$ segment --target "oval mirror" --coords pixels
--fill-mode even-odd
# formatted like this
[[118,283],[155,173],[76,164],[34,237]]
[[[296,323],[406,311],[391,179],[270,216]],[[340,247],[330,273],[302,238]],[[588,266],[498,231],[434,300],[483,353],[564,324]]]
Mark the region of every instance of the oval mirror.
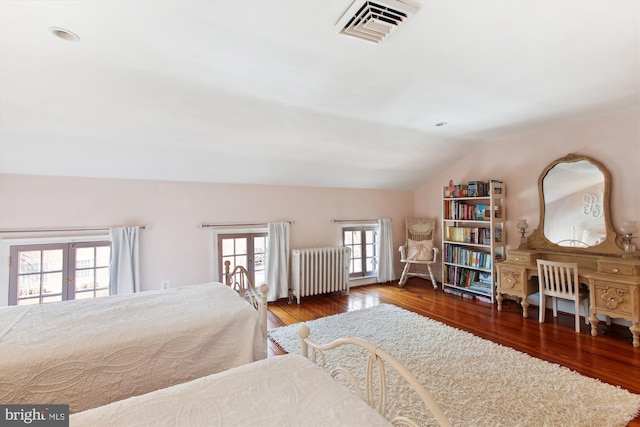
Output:
[[607,254],[617,253],[621,250],[616,243],[616,234],[611,225],[609,208],[610,188],[610,175],[607,169],[599,162],[588,157],[570,154],[551,163],[541,174],[538,182],[540,202],[540,225],[531,235],[528,240],[529,248],[547,249],[571,252],[602,253]]

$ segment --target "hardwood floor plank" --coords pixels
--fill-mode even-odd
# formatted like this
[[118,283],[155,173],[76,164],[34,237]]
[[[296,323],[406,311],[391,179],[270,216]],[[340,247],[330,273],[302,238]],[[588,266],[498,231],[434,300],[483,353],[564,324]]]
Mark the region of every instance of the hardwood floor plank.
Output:
[[[443,293],[441,289],[434,290],[430,282],[419,278],[411,278],[403,288],[394,284],[370,285],[352,288],[349,295],[335,294],[306,297],[298,304],[280,300],[269,305],[268,327],[273,328],[306,321],[349,311],[357,310],[385,303],[392,304],[500,344],[510,347],[534,357],[565,366],[583,375],[598,379],[603,382],[621,387],[640,395],[640,349],[632,346],[632,336],[628,328],[618,325],[607,326],[602,321],[598,326],[598,337],[590,336],[590,328],[582,319],[581,333],[576,333],[573,328],[574,316],[561,313],[555,319],[549,311],[543,324],[538,323],[538,306],[529,306],[527,318],[522,318],[522,307],[514,301],[504,300],[502,311],[497,311],[497,305],[463,299],[459,297]],[[285,352],[269,340],[268,353],[270,357]],[[640,427],[640,415],[628,424],[632,427]]]

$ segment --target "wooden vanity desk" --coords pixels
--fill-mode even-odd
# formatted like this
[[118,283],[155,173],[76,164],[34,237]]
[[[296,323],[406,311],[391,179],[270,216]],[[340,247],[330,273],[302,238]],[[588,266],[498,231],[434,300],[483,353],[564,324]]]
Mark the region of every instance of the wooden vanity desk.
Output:
[[[538,182],[540,214],[538,227],[526,239],[523,229],[520,248],[506,251],[506,261],[496,263],[497,275],[497,295],[498,311],[502,308],[503,295],[510,295],[519,299],[523,309],[523,317],[527,317],[528,296],[538,292],[537,259],[577,263],[579,280],[589,288],[591,336],[597,336],[598,314],[631,322],[630,330],[633,336],[633,347],[640,347],[640,260],[635,246],[614,230],[611,220],[610,198],[611,180],[610,173],[602,163],[586,156],[569,154],[550,163],[541,173]],[[624,221],[632,224],[636,221]]]
[[577,263],[580,282],[588,286],[590,298],[590,320],[592,336],[597,336],[598,313],[613,318],[620,318],[633,322],[629,328],[633,336],[633,347],[640,347],[640,260],[627,260],[620,257],[585,254],[560,253],[551,251],[518,249],[507,251],[507,260],[496,264],[498,281],[497,294],[498,311],[502,309],[503,294],[513,296],[519,299],[523,309],[523,317],[527,317],[528,302],[527,297],[538,292],[537,271],[536,259]]

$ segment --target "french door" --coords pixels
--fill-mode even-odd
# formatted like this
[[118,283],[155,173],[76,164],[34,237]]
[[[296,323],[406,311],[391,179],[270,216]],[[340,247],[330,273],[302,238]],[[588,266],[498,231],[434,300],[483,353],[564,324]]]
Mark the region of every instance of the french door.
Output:
[[11,246],[10,251],[9,288],[9,305],[21,305],[36,304],[85,298],[92,298],[109,295],[109,267],[111,251],[110,241],[59,243],[23,245]]
[[225,282],[224,271],[224,261],[230,261],[231,270],[239,265],[246,268],[255,285],[258,286],[265,282],[266,277],[265,275],[267,248],[266,249],[267,232],[260,233],[245,233],[223,234],[218,234],[218,270],[220,274],[219,280],[224,283]]

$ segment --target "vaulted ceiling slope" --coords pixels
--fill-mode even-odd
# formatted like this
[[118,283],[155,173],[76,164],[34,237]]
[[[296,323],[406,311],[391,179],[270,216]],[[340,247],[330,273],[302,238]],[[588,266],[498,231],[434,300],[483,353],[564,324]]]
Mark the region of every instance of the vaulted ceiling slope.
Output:
[[[449,162],[483,141],[549,123],[589,116],[639,103],[640,2],[633,0],[544,1],[534,0],[414,0],[420,9],[379,45],[339,34],[336,24],[353,0],[61,1],[0,0],[0,171],[6,173],[360,188],[415,190]],[[67,41],[53,36],[49,27],[60,27],[78,34],[80,41]]]

